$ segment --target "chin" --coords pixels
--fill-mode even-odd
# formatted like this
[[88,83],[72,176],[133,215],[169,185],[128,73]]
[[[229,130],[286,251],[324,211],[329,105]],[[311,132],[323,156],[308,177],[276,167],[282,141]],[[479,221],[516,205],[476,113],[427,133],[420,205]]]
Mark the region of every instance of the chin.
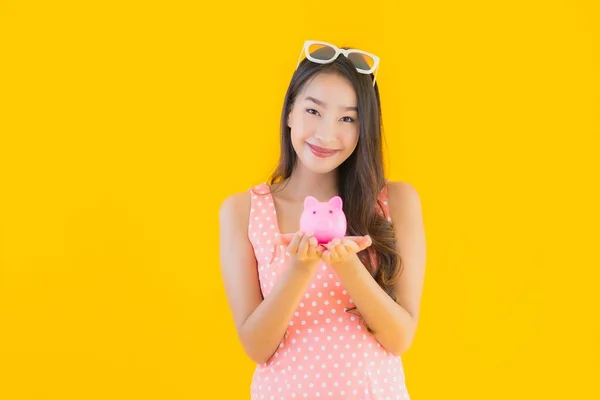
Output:
[[308,163],[309,164],[305,164],[306,168],[314,173],[319,174],[325,174],[329,173],[333,171],[337,168],[337,165],[330,167],[320,166]]

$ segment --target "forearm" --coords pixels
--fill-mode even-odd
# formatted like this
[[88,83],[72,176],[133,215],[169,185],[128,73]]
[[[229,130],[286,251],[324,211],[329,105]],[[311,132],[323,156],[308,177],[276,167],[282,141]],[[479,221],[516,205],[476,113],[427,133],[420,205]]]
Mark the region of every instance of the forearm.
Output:
[[243,324],[240,334],[242,344],[250,358],[260,364],[266,362],[276,351],[287,329],[290,320],[297,307],[312,276],[312,270],[305,268],[295,268],[290,266],[285,270],[272,290]]
[[409,312],[392,299],[379,285],[373,278],[357,257],[336,267],[336,271],[352,298],[364,321],[371,329],[375,337],[383,347],[395,355],[401,355],[410,345],[414,331],[413,320]]

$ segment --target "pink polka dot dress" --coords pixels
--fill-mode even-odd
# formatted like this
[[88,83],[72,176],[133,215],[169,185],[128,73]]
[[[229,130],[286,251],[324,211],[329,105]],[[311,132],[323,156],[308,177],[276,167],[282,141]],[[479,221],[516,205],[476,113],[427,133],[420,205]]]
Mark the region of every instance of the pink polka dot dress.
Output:
[[[352,400],[409,400],[401,358],[388,353],[369,332],[359,316],[346,312],[347,308],[353,308],[353,301],[334,271],[322,262],[317,269],[288,325],[287,330],[277,350],[266,363],[257,365],[251,384],[251,400],[321,399]],[[251,209],[248,233],[257,259],[260,285],[263,296],[268,296],[287,265],[287,258],[284,247],[276,245],[274,241],[279,233],[276,211],[268,184],[264,182],[250,189],[251,199]],[[380,212],[390,220],[387,202],[387,192],[385,186],[378,197],[384,206]]]

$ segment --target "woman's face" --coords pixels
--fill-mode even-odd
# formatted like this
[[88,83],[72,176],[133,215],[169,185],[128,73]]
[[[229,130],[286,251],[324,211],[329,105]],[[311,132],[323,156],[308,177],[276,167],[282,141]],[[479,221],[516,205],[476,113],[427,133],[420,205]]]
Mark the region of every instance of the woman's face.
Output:
[[287,123],[291,130],[291,141],[299,159],[305,167],[316,173],[326,173],[332,171],[340,165],[352,154],[358,143],[359,129],[356,93],[348,80],[336,73],[320,73],[306,84],[303,90],[298,94],[288,117]]

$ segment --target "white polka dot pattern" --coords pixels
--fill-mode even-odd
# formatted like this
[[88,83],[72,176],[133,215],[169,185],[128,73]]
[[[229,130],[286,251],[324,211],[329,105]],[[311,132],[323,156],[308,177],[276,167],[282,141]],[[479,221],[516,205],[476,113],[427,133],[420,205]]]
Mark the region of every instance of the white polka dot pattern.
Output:
[[[251,384],[251,400],[317,399],[380,400],[410,400],[406,386],[402,360],[386,351],[367,330],[361,318],[345,310],[353,306],[353,301],[335,272],[323,263],[315,273],[289,324],[277,351],[267,362],[256,367]],[[259,280],[263,296],[268,296],[287,264],[287,257],[283,248],[275,245],[274,240],[279,233],[278,220],[269,187],[265,181],[251,189],[251,206],[248,233],[258,264]],[[390,221],[385,186],[378,197],[384,206],[378,211]]]

